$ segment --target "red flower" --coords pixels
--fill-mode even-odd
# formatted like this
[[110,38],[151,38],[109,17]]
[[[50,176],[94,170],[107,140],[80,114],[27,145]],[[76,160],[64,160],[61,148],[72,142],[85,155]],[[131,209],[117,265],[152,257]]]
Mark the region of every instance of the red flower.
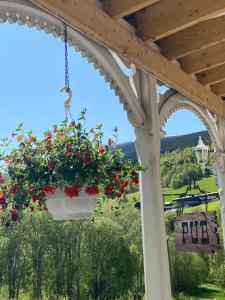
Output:
[[79,153],[78,152],[74,152],[74,156],[78,157],[79,155]]
[[8,205],[6,202],[3,204],[2,205],[2,211],[5,211],[7,209]]
[[79,191],[80,191],[83,186],[82,183],[76,183],[73,187]]
[[68,150],[65,154],[65,156],[70,157],[71,156],[71,152],[68,152]]
[[55,134],[57,131],[57,126],[54,126],[54,130],[53,130]]
[[101,147],[100,145],[98,149],[99,153],[102,153],[100,154],[104,153],[105,149],[101,144]]
[[35,141],[37,139],[33,136],[30,136],[29,141],[31,143]]
[[77,189],[73,186],[71,187],[65,187],[64,191],[66,195],[70,197],[70,198],[75,197],[77,197],[79,193]]
[[34,196],[33,194],[32,200],[33,198],[33,202],[35,202],[39,200],[40,198],[40,196],[36,194]]
[[86,193],[90,195],[95,195],[99,194],[99,190],[97,186],[93,186],[91,187],[87,187],[85,190]]
[[120,188],[119,193],[120,191],[120,195],[122,195],[125,191],[125,190],[124,187]]
[[120,183],[121,187],[125,188],[123,187],[126,187],[128,184],[128,180],[121,181],[121,185]]
[[50,160],[49,162],[48,160],[48,166],[49,170],[53,170],[55,168],[55,164],[54,161]]
[[1,174],[0,176],[0,183],[3,183],[4,179],[4,178]]
[[75,126],[75,122],[73,120],[70,124],[70,128],[74,128]]
[[139,183],[139,179],[138,178],[134,178],[133,177],[132,182],[134,185],[138,185]]
[[84,158],[84,162],[87,166],[88,165],[92,163],[92,160],[90,156],[85,156]]
[[138,177],[138,173],[136,171],[132,171],[131,174],[132,177]]
[[108,141],[108,145],[111,146],[113,144],[113,140],[110,138]]
[[111,179],[117,180],[121,177],[117,174],[114,175],[110,177],[113,178]]
[[91,128],[90,133],[94,133],[94,128]]
[[22,136],[21,135],[17,137],[17,142],[21,142],[22,140]]
[[46,141],[50,140],[52,137],[52,135],[50,131],[49,130],[46,134]]
[[114,185],[115,184],[111,183],[105,186],[105,193],[108,194],[112,193],[114,186]]
[[12,221],[16,222],[18,219],[18,213],[16,209],[17,208],[13,208],[11,212],[11,217]]
[[55,194],[54,193],[56,189],[54,185],[48,185],[50,186],[46,186],[42,188],[42,190],[45,194],[47,196],[51,194]]
[[15,194],[17,190],[17,185],[14,185],[13,189],[12,187],[12,193]]
[[4,198],[1,198],[0,201],[0,205],[2,205],[6,203]]
[[24,161],[28,161],[29,159],[30,158],[26,155],[24,155],[23,158]]

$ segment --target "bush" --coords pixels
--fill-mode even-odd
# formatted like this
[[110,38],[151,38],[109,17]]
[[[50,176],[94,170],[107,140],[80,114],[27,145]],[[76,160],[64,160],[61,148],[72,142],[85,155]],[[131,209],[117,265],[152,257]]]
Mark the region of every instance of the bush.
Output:
[[200,284],[206,280],[208,274],[208,270],[205,261],[201,258],[199,254],[195,253],[176,252],[174,242],[169,248],[170,252],[171,274],[172,288],[174,293],[183,292],[189,293],[197,289]]

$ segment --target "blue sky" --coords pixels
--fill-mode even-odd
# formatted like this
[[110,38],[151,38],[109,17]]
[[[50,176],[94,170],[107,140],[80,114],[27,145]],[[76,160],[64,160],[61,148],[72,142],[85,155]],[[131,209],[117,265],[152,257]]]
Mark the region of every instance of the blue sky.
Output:
[[[65,94],[61,94],[57,91],[64,83],[64,47],[62,42],[43,32],[23,26],[7,24],[1,24],[0,29],[1,42],[0,43],[0,105],[1,109],[0,136],[8,136],[16,127],[18,123],[23,122],[25,129],[33,129],[38,134],[50,128],[53,124],[58,123],[63,119],[65,115],[63,106],[65,98]],[[102,123],[106,137],[110,136],[112,130],[115,126],[119,126],[119,142],[134,140],[133,130],[131,126],[127,121],[126,114],[114,93],[105,82],[103,77],[84,59],[71,48],[69,52],[70,66],[70,75],[71,87],[73,91],[73,97],[71,109],[75,119],[83,108],[87,108],[87,120],[86,125],[91,128],[96,124]],[[198,131],[204,129],[203,124],[191,113],[183,110],[174,114],[168,122],[165,128],[168,135],[174,135]]]

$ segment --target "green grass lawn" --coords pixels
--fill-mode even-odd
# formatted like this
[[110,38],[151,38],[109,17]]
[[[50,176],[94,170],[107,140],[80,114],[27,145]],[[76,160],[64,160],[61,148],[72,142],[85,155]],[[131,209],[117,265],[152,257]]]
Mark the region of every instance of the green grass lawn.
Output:
[[[205,190],[208,192],[214,192],[218,191],[218,187],[216,185],[214,176],[210,176],[197,181],[196,183],[200,188]],[[188,186],[183,186],[183,187],[175,189],[176,188],[167,188],[163,189],[163,193],[168,195],[164,197],[164,202],[172,202],[177,196],[171,195],[174,194],[181,194],[185,192],[187,187]],[[210,202],[208,205],[208,210],[218,210],[220,207],[220,201],[218,200],[216,201]],[[200,210],[205,210],[205,205],[200,205],[198,206],[185,208],[184,212],[190,212]],[[140,197],[139,196],[139,192],[135,192],[137,193],[133,193],[126,195],[129,200],[135,199],[138,201]],[[193,190],[192,193],[197,193],[200,191],[196,190]]]
[[220,288],[214,285],[210,284],[203,284],[193,296],[186,296],[186,298],[180,298],[178,297],[173,299],[176,300],[180,299],[191,300],[223,300],[225,299],[225,295]]
[[[218,189],[216,185],[214,175],[207,177],[200,180],[196,182],[197,186],[198,184],[200,188],[205,190],[208,192],[216,192]],[[173,200],[174,199],[178,197],[171,194],[180,194],[185,193],[187,186],[184,186],[180,188],[167,188],[163,189],[163,193],[168,195],[164,196],[164,201],[167,202],[172,202]],[[196,190],[193,190],[192,193],[197,193],[200,191]],[[169,195],[170,194],[172,195]]]

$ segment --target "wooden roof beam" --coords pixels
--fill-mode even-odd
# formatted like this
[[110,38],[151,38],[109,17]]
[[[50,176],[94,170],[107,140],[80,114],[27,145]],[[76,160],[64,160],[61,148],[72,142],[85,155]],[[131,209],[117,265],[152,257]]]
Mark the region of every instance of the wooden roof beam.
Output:
[[103,10],[108,14],[115,19],[123,17],[142,9],[150,5],[159,1],[159,0],[112,0],[103,0]]
[[211,89],[216,95],[221,96],[225,95],[225,81],[223,81],[218,83],[217,83],[213,85],[211,85]]
[[187,97],[211,111],[216,113],[221,116],[225,117],[225,106],[222,100],[211,92],[207,88],[203,86],[196,80],[187,74],[160,54],[152,49],[142,41],[133,33],[114,20],[88,0],[67,0],[66,2],[63,0],[32,0],[33,4],[37,4],[63,20],[72,27],[84,33],[106,47],[112,50],[119,55],[138,66],[148,73],[150,73],[161,81],[164,82]]
[[217,44],[204,49],[196,52],[187,56],[181,58],[179,61],[181,63],[182,69],[186,72],[190,74],[196,73],[207,70],[213,67],[219,66],[225,62],[225,42],[224,42]]
[[209,85],[217,83],[222,81],[225,80],[225,64],[223,64],[219,66],[205,71],[201,72],[197,74],[197,78],[199,82],[205,85]]
[[137,21],[138,33],[139,37],[144,40],[148,40],[152,41],[157,40],[189,27],[212,16],[214,16],[220,13],[225,11],[225,0],[197,0],[193,1],[183,0],[161,0],[150,7],[148,7],[144,10],[137,12],[135,15]]
[[180,31],[170,36],[164,38],[160,40],[160,44],[162,52],[167,58],[171,60],[179,58],[190,54],[225,40],[225,16],[221,16],[219,17],[210,19],[206,21],[201,22],[189,28]]

